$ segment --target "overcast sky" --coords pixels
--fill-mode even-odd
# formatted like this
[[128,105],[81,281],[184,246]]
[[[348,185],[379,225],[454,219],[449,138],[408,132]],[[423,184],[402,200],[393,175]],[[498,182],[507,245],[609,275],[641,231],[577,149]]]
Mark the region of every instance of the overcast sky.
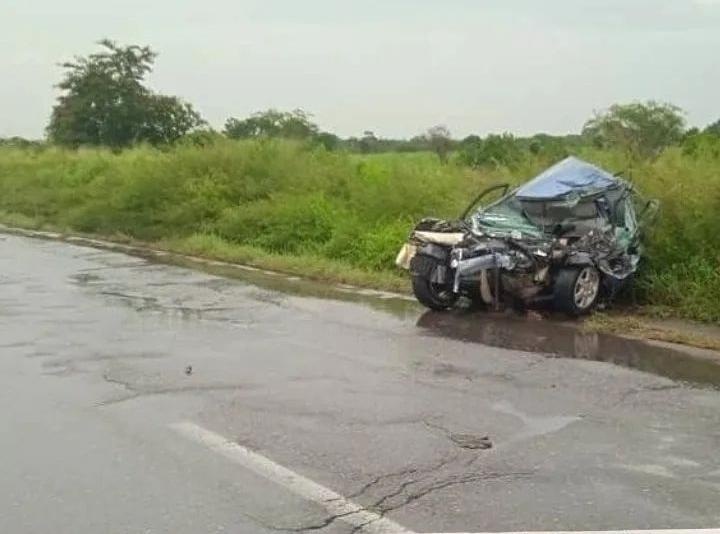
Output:
[[228,116],[243,117],[255,111],[270,108],[308,110],[323,128],[349,137],[370,129],[380,136],[411,136],[435,124],[446,124],[455,136],[508,131],[518,134],[577,132],[593,111],[617,102],[652,99],[673,102],[687,111],[689,124],[701,126],[720,118],[720,0],[120,0],[0,0],[0,136],[41,137],[57,92],[53,87],[62,74],[55,63],[95,51],[95,41],[106,36],[124,44],[147,44],[160,53],[149,82],[156,90],[188,99],[213,126],[220,127]]

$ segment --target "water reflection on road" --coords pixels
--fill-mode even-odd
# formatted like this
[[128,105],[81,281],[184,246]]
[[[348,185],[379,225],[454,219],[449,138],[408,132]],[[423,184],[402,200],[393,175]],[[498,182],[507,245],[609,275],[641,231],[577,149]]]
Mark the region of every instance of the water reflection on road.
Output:
[[420,316],[416,325],[434,335],[464,341],[517,350],[542,353],[549,357],[577,358],[610,363],[662,376],[687,383],[720,388],[720,362],[695,356],[680,350],[602,333],[584,331],[575,326],[550,319],[534,320],[516,315],[461,311],[440,313],[428,311]]

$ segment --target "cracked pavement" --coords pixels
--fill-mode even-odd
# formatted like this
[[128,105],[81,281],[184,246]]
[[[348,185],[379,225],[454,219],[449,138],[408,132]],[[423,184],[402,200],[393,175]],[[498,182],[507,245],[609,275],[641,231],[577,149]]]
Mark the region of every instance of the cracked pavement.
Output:
[[720,525],[720,366],[710,353],[680,353],[669,347],[580,332],[556,322],[468,313],[428,314],[411,302],[327,287],[276,274],[243,269],[241,278],[225,278],[225,266],[205,272],[65,243],[8,236],[0,241],[0,386],[3,438],[0,442],[0,532],[117,533],[303,532],[344,533],[368,531],[369,525],[349,524],[321,507],[169,431],[168,425],[189,420],[328,488],[379,517],[387,518],[414,532],[706,528]]

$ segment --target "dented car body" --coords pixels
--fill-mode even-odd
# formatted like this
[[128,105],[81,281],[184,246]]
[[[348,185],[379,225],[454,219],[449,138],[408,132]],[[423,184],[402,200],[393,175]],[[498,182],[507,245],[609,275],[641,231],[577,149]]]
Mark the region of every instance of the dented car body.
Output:
[[[397,264],[411,272],[415,296],[422,304],[433,309],[446,309],[454,306],[460,297],[497,308],[506,305],[527,305],[535,302],[550,301],[559,309],[573,315],[588,313],[601,299],[610,300],[636,271],[642,253],[641,238],[642,221],[658,210],[656,201],[642,202],[639,195],[630,183],[582,160],[570,156],[514,190],[507,185],[494,186],[478,196],[458,220],[423,219],[415,228],[398,255]],[[498,200],[480,208],[474,207],[493,192],[502,194]]]

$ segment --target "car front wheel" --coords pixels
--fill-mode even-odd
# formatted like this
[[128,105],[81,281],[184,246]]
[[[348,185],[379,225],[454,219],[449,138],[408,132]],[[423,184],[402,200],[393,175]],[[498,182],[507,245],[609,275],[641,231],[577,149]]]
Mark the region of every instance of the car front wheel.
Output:
[[556,278],[554,290],[554,300],[556,308],[569,314],[575,316],[586,314],[590,312],[596,304],[600,293],[600,275],[597,269],[591,266],[561,269]]
[[432,283],[428,278],[418,275],[413,275],[412,280],[413,291],[418,301],[425,306],[433,310],[439,311],[447,309],[453,306],[456,300],[456,296],[452,291],[450,287],[444,285]]

